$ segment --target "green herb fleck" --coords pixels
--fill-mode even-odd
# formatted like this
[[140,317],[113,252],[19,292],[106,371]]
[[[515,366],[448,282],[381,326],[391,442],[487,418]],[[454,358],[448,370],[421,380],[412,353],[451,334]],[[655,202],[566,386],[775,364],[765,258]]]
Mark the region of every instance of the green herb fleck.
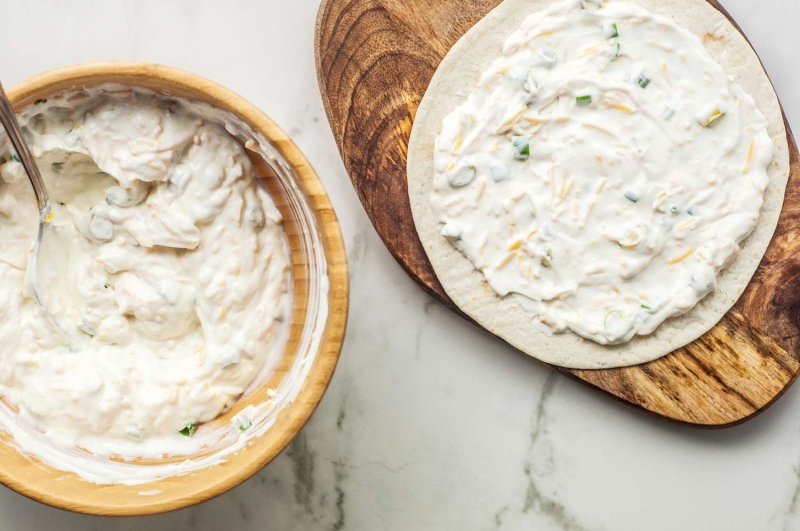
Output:
[[38,105],[47,103],[48,100],[46,99],[39,99],[35,101],[35,105]]
[[645,304],[641,304],[640,308],[647,310],[651,310],[651,307]]
[[79,330],[80,330],[91,337],[94,337],[96,334],[96,329],[87,322],[84,319],[78,326]]
[[531,93],[538,87],[532,75],[532,70],[529,70],[520,80],[521,86],[526,92]]
[[63,162],[53,162],[52,165],[53,170],[57,171],[61,171],[64,167],[65,163]]
[[687,209],[687,213],[691,216],[695,216],[696,215],[696,211],[694,207],[690,207]]
[[179,432],[183,436],[191,437],[196,430],[197,426],[197,422],[191,421],[193,422],[187,422],[184,426]]
[[592,103],[592,96],[590,95],[580,95],[576,97],[576,104],[584,106],[588,105]]
[[670,210],[673,214],[677,214],[679,213],[679,209],[678,208],[673,206]]
[[514,158],[518,160],[523,160],[527,159],[530,155],[530,147],[528,138],[523,136],[513,136],[512,139],[512,145],[514,149]]
[[643,74],[642,74],[638,77],[637,81],[638,85],[643,89],[644,89],[650,84],[651,80],[648,78]]
[[553,250],[548,249],[545,254],[545,256],[541,258],[541,264],[542,266],[547,268],[551,267],[551,262],[553,258],[552,251]]
[[241,414],[235,416],[232,420],[234,424],[241,433],[245,431],[252,426],[250,419],[243,413],[239,413]]
[[634,191],[630,190],[626,190],[623,196],[632,202],[635,203],[640,199],[639,194]]
[[621,47],[619,43],[616,43],[615,46],[615,51],[614,58],[619,58],[620,56]]
[[20,158],[16,152],[15,152],[11,154],[11,159],[16,162],[21,163],[21,159]]
[[604,21],[603,24],[604,31],[606,38],[611,39],[619,36],[618,28],[616,22]]

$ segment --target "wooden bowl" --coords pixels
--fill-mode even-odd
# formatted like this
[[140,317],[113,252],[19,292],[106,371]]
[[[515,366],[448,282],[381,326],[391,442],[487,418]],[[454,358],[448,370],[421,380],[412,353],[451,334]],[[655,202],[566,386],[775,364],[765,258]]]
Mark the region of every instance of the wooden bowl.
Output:
[[[24,455],[6,436],[0,444],[0,482],[24,495],[58,508],[99,515],[142,515],[174,510],[198,503],[225,492],[254,474],[279,454],[303,427],[317,406],[332,377],[343,342],[348,310],[348,275],[344,245],[337,219],[321,182],[307,160],[285,133],[264,113],[236,94],[199,76],[161,65],[132,62],[98,62],[65,67],[39,74],[10,88],[7,94],[17,111],[39,99],[47,98],[62,92],[105,83],[117,83],[150,89],[158,93],[201,101],[233,114],[257,135],[261,134],[272,148],[266,157],[247,149],[257,173],[283,215],[290,249],[294,295],[290,337],[280,366],[259,389],[240,399],[232,410],[211,423],[229,424],[231,417],[247,405],[267,400],[267,386],[275,389],[289,372],[299,366],[308,371],[298,395],[277,414],[275,424],[262,435],[251,440],[249,446],[227,456],[222,464],[150,483],[134,485],[101,485],[85,481],[75,474],[63,472]],[[238,142],[245,139],[237,134]]]

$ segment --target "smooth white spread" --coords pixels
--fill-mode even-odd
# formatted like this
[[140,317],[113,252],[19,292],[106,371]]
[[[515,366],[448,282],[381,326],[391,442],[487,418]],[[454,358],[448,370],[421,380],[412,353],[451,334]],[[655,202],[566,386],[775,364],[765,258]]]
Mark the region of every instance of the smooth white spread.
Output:
[[699,38],[669,20],[630,3],[597,3],[568,0],[529,17],[504,44],[502,56],[496,59],[464,102],[445,119],[435,149],[435,176],[431,204],[443,225],[441,234],[465,254],[500,297],[512,294],[531,313],[534,325],[550,332],[571,331],[602,344],[617,344],[654,331],[665,319],[687,312],[715,288],[717,274],[737,256],[740,242],[755,228],[768,181],[766,170],[775,147],[767,132],[767,122],[752,100],[709,55]]
[[[115,456],[125,459],[190,455],[211,445],[201,426],[229,408],[251,385],[261,383],[283,357],[291,311],[291,287],[288,251],[280,213],[265,190],[256,181],[254,167],[243,149],[224,128],[198,114],[205,106],[119,87],[108,87],[54,97],[31,106],[21,116],[27,139],[45,179],[55,215],[42,246],[37,280],[50,310],[73,339],[68,341],[46,320],[25,285],[27,265],[37,231],[38,211],[22,165],[9,154],[0,169],[0,394],[16,414],[11,426],[6,415],[2,422],[25,452],[32,447],[18,429],[26,425],[51,444],[30,452],[54,466],[83,473],[70,449],[81,448],[98,457]],[[85,474],[93,481],[140,483],[161,477],[159,467],[140,467],[141,471],[120,470],[104,479],[101,464]],[[232,432],[249,430],[261,413],[251,406],[234,418]],[[182,473],[181,465],[174,464],[168,473]]]

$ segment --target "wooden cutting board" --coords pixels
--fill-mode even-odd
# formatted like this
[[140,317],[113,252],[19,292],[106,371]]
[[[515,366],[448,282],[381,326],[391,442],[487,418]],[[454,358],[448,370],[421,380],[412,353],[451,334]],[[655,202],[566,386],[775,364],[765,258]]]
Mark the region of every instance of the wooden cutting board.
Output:
[[[463,316],[439,284],[416,233],[407,193],[406,158],[408,142],[416,111],[435,70],[452,45],[501,0],[322,0],[316,31],[316,60],[320,90],[337,144],[358,196],[381,238],[405,271],[433,297]],[[792,171],[777,232],[749,287],[719,324],[701,338],[663,358],[640,366],[606,370],[559,370],[647,412],[681,422],[708,427],[724,427],[743,422],[767,408],[787,389],[800,372],[800,159],[797,148],[787,122]],[[707,1],[732,20],[716,0]]]

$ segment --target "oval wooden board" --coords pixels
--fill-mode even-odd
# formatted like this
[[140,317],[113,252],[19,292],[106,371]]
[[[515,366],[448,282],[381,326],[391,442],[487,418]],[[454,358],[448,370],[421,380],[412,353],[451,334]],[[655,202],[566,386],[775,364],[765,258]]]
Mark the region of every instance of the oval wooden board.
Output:
[[[357,193],[379,235],[405,271],[436,299],[460,314],[439,284],[416,233],[407,194],[406,151],[415,113],[434,72],[452,44],[501,1],[494,0],[322,0],[315,40],[318,80],[330,123],[343,159]],[[593,371],[558,369],[638,408],[679,422],[708,427],[732,426],[755,416],[775,401],[796,378],[800,369],[800,163],[797,146],[786,123],[792,164],[784,207],[775,236],[750,285],[733,308],[716,327],[696,341],[654,362],[629,368]],[[714,0],[707,0],[731,20],[730,15]]]

